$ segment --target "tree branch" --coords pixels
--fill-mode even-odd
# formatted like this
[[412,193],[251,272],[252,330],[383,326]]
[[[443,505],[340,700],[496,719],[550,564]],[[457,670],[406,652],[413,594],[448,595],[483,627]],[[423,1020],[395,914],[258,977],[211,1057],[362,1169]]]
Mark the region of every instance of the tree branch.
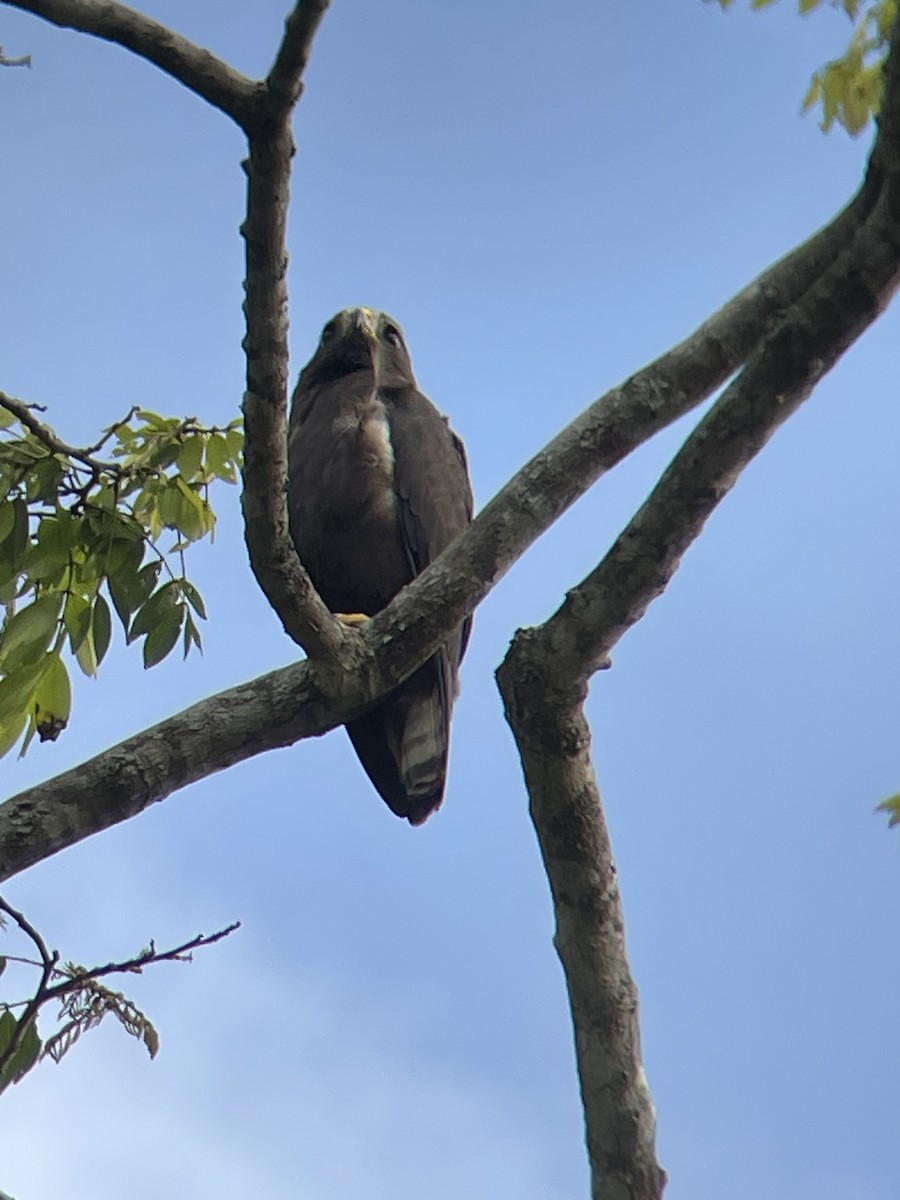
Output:
[[287,505],[287,420],[289,364],[286,272],[287,266],[286,232],[291,163],[295,151],[290,118],[302,87],[302,76],[313,36],[327,6],[327,0],[300,0],[286,21],[285,34],[265,86],[265,103],[259,110],[260,118],[248,130],[250,148],[245,167],[248,179],[247,214],[242,230],[246,246],[245,297],[247,381],[244,403],[246,439],[242,499],[246,542],[253,572],[288,633],[313,659],[330,659],[347,669],[358,637],[335,620],[317,594],[301,564],[289,532]]
[[553,896],[557,922],[556,944],[569,991],[592,1174],[592,1195],[598,1200],[659,1200],[666,1180],[655,1158],[655,1116],[641,1061],[636,990],[628,964],[617,878],[590,753],[590,734],[583,709],[588,680],[623,633],[666,586],[688,545],[699,535],[708,516],[777,427],[808,397],[817,382],[881,312],[900,283],[900,175],[895,154],[884,149],[900,142],[900,66],[895,52],[886,78],[885,99],[868,179],[880,191],[860,229],[837,260],[793,305],[686,442],[650,496],[596,570],[569,594],[557,613],[539,629],[519,630],[497,676],[507,716],[519,749],[534,823]]
[[69,28],[118,44],[149,61],[232,118],[241,128],[246,128],[257,100],[259,85],[210,52],[141,13],[114,0],[5,0],[12,6],[32,13],[60,27]]
[[49,987],[42,984],[38,994],[40,1004],[59,999],[91,982],[114,974],[139,973],[144,967],[162,962],[183,961],[192,961],[191,956],[193,950],[210,946],[229,936],[241,927],[241,921],[236,921],[211,935],[198,935],[177,947],[167,951],[158,952],[152,942],[147,950],[131,959],[118,962],[113,962],[64,977],[62,981]]
[[36,994],[26,1005],[9,1042],[0,1055],[0,1078],[18,1050],[27,1031],[43,1002],[41,996],[45,992],[59,957],[58,952],[50,953],[42,937],[22,913],[12,908],[0,896],[0,911],[12,918],[18,926],[32,941],[41,957],[41,978]]
[[300,0],[286,20],[284,37],[266,81],[268,93],[278,108],[293,108],[302,92],[302,76],[307,64],[314,36],[331,0]]
[[364,706],[364,671],[345,674],[343,692],[328,694],[322,688],[323,672],[309,662],[287,667],[202,701],[39,786],[28,789],[0,805],[0,880],[6,879],[64,848],[133,816],[175,791],[257,754],[321,734],[355,714]]

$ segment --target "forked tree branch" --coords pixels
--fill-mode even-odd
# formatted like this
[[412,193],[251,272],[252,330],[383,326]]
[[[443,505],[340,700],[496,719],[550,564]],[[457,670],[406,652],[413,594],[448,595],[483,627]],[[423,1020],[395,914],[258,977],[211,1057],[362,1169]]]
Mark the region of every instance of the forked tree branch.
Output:
[[596,569],[568,595],[557,613],[538,629],[520,630],[497,674],[507,716],[519,748],[535,827],[552,891],[557,921],[555,943],[564,969],[571,1006],[595,1200],[659,1200],[666,1182],[655,1156],[655,1115],[641,1060],[637,992],[629,967],[617,878],[590,751],[590,733],[583,707],[589,676],[607,662],[610,650],[666,585],[709,516],[768,438],[800,405],[848,347],[880,314],[900,284],[900,80],[900,57],[895,50],[886,74],[885,99],[868,179],[879,193],[863,224],[835,262],[787,312],[682,447],[648,499]]

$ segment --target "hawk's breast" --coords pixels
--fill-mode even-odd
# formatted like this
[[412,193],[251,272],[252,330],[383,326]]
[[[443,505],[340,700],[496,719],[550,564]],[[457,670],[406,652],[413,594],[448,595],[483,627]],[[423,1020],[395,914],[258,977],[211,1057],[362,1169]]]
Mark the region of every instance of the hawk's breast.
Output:
[[339,458],[345,454],[352,460],[355,477],[354,489],[360,497],[365,496],[370,516],[393,523],[396,517],[395,464],[389,420],[385,404],[379,397],[377,391],[371,392],[355,411],[338,415],[332,422],[332,434],[336,440]]

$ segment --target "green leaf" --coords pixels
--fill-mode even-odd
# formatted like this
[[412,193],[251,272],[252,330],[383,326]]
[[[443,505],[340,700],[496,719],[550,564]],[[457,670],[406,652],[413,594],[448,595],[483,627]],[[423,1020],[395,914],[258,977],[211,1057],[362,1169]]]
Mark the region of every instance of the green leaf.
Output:
[[185,481],[190,482],[200,473],[203,459],[204,437],[199,434],[187,434],[178,452],[177,461],[179,471]]
[[203,619],[207,619],[207,614],[204,602],[199,592],[195,586],[186,579],[179,580],[181,591],[197,614]]
[[36,729],[41,741],[55,740],[68,723],[71,711],[71,687],[68,672],[64,663],[58,655],[49,655],[50,661],[36,689],[34,699]]
[[18,742],[24,730],[30,714],[25,711],[12,717],[7,721],[0,721],[0,758],[6,755]]
[[13,503],[7,500],[3,500],[0,504],[0,542],[4,541],[12,531],[15,521],[15,509]]
[[[24,1028],[19,1045],[6,1065],[0,1073],[0,1090],[22,1078],[34,1065],[40,1053],[41,1047],[41,1041],[37,1031],[36,1021],[33,1015]],[[4,1016],[11,1015],[8,1009]],[[12,1033],[6,1044],[10,1044]]]
[[0,1056],[6,1051],[9,1046],[16,1029],[17,1022],[15,1017],[9,1009],[5,1009],[0,1016]]
[[27,495],[29,500],[34,501],[54,502],[59,494],[59,486],[65,471],[65,466],[55,455],[44,459],[35,465],[34,469],[27,474]]
[[226,436],[216,433],[209,437],[206,450],[206,462],[208,470],[221,479],[230,483],[236,483],[236,474]]
[[187,658],[192,646],[196,646],[199,652],[202,654],[202,642],[200,634],[189,610],[185,610],[185,618],[183,642],[183,659]]
[[236,467],[240,466],[240,459],[243,451],[245,436],[242,428],[236,427],[229,427],[225,434],[226,441],[229,454]]
[[161,569],[161,563],[157,561],[148,564],[140,569],[135,575],[129,576],[122,575],[108,578],[108,586],[115,609],[122,622],[127,641],[133,640],[130,630],[131,617],[146,601],[155,588]]
[[0,725],[9,726],[24,714],[28,715],[32,709],[34,691],[45,668],[45,662],[25,664],[0,680]]
[[139,609],[130,627],[129,635],[131,640],[137,637],[151,632],[162,623],[168,623],[172,613],[179,609],[177,581],[170,581],[153,594]]
[[47,650],[56,632],[60,608],[63,597],[59,592],[43,595],[15,614],[5,625],[0,635],[0,665],[6,674],[12,673],[20,667],[37,661]]
[[64,619],[65,627],[70,639],[70,646],[73,654],[77,654],[91,630],[91,619],[90,602],[78,594],[70,593],[66,599]]
[[179,475],[173,482],[179,498],[178,516],[173,526],[191,541],[199,540],[210,531],[214,522],[208,505],[196,491],[186,485]]
[[96,676],[98,662],[92,634],[90,629],[75,652],[75,657],[82,672],[87,676],[92,678]]
[[14,414],[0,404],[0,429],[7,429],[17,422],[18,418]]
[[16,570],[20,568],[24,560],[29,538],[29,518],[27,505],[23,499],[18,497],[11,502],[14,510],[14,517],[12,529],[5,539],[0,543],[0,565],[8,565],[11,570]]
[[58,520],[54,518],[45,518],[40,521],[36,538],[30,546],[24,560],[23,567],[29,579],[35,582],[40,581],[55,585],[60,581],[70,563],[71,549],[64,544],[64,532]]
[[91,630],[96,654],[97,664],[99,666],[106,654],[111,640],[111,615],[109,606],[102,595],[98,595],[94,601]]
[[143,536],[122,536],[115,539],[111,544],[108,552],[106,565],[107,573],[110,578],[120,574],[128,576],[136,574],[142,562],[145,550]]
[[159,439],[155,447],[147,457],[147,465],[156,469],[163,471],[175,464],[179,453],[180,443],[175,439]]
[[144,666],[147,670],[161,661],[171,652],[178,640],[186,609],[182,606],[167,611],[148,633],[143,646],[143,656]]

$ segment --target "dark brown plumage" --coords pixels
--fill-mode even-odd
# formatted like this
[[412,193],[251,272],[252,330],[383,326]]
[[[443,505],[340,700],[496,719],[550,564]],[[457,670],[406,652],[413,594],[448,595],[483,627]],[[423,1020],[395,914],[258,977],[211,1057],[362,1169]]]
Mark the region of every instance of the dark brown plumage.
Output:
[[[293,397],[289,441],[289,500],[291,529],[301,560],[326,604],[334,613],[374,615],[431,562],[471,522],[472,500],[463,446],[436,408],[418,389],[400,326],[386,314],[365,308],[343,310],[326,325],[316,352],[302,371]],[[468,620],[441,650],[375,708],[346,725],[349,735],[368,777],[394,813],[420,825],[441,803],[445,786],[451,710],[458,689],[457,673],[469,633]]]

